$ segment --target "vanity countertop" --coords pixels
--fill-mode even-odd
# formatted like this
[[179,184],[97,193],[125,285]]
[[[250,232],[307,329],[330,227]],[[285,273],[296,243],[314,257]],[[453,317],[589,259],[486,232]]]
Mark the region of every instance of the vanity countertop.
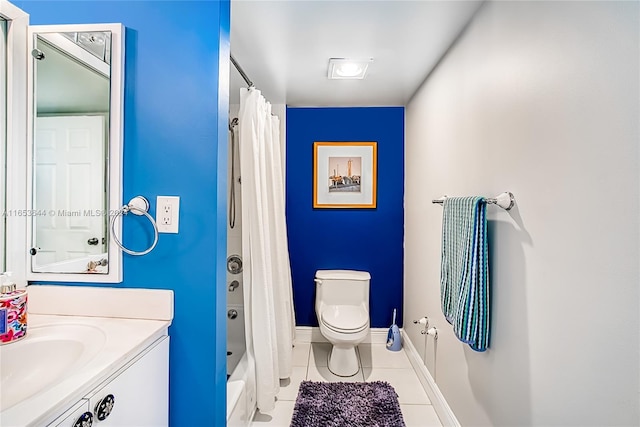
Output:
[[[86,361],[80,366],[74,366],[57,381],[47,386],[42,390],[8,408],[0,413],[0,426],[15,426],[45,425],[51,422],[68,407],[79,400],[151,344],[161,337],[167,335],[170,321],[154,320],[70,316],[48,315],[30,315],[27,335],[23,340],[3,346],[0,350],[0,355],[11,346],[28,345],[31,340],[41,339],[43,335],[40,331],[60,329],[69,325],[94,328],[97,334],[104,333],[104,339],[98,351],[90,360]],[[40,353],[37,363],[43,363],[45,368],[51,355]],[[3,387],[2,394],[13,392]],[[30,369],[27,365],[23,369]]]
[[0,427],[48,425],[65,411],[110,377],[147,347],[167,335],[173,316],[173,292],[165,290],[103,288],[56,286],[29,286],[29,300],[28,327],[26,337],[16,342],[0,346],[1,380],[0,407],[7,407],[0,412]]

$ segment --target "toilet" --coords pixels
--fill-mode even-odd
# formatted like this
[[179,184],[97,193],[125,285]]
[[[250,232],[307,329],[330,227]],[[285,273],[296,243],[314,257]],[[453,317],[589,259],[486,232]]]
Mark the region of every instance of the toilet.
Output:
[[321,333],[333,345],[329,356],[328,367],[333,374],[344,377],[354,376],[359,370],[358,360],[355,347],[366,339],[369,333],[370,324],[369,305],[370,273],[352,270],[318,270],[315,277],[316,295],[315,308]]

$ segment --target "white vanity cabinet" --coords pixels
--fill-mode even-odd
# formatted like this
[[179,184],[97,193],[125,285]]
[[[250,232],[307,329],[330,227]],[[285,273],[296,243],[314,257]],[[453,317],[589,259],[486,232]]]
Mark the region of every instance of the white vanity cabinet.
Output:
[[[159,339],[97,387],[86,395],[82,400],[71,407],[48,426],[73,427],[111,427],[147,426],[152,427],[168,426],[169,337],[165,336]],[[83,424],[79,418],[85,414],[84,420],[92,420]]]

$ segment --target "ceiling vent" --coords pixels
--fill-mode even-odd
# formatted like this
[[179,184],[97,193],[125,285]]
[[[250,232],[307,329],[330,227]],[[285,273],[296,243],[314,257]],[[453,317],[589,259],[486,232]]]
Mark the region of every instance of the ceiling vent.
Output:
[[359,59],[337,58],[329,58],[328,79],[364,79],[369,65],[374,59]]

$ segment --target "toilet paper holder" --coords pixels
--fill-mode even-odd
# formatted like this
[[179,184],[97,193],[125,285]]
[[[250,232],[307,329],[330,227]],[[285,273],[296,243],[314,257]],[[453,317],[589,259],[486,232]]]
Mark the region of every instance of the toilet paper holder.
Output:
[[433,336],[436,341],[438,338],[438,332],[436,327],[435,326],[428,329],[422,330],[421,333],[422,335],[426,335]]
[[417,320],[413,320],[414,325],[415,324],[424,325],[424,329],[427,329],[429,326],[429,318],[426,316],[423,317]]
[[437,328],[435,326],[431,327],[429,327],[429,317],[425,316],[421,318],[416,320],[413,320],[413,323],[417,325],[423,325],[423,329],[419,332],[423,335],[427,335],[432,336],[437,340],[438,336]]

